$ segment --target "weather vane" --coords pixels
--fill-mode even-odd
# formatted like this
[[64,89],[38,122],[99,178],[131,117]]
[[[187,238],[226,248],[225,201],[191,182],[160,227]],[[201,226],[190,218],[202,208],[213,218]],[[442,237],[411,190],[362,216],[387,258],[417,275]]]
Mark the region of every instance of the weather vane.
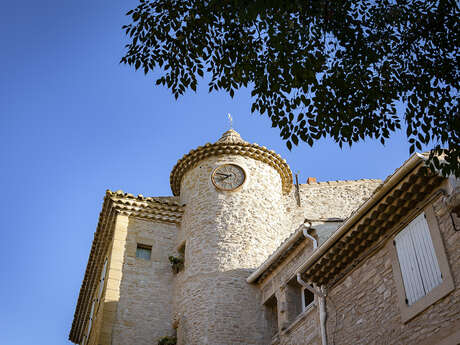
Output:
[[230,113],[228,113],[227,116],[229,121],[230,129],[233,129],[233,120]]

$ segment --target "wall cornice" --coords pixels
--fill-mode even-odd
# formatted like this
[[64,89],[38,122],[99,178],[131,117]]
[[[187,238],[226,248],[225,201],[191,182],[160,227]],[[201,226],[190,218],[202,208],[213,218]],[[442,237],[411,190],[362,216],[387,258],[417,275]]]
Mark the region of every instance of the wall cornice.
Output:
[[424,165],[422,164],[406,176],[368,211],[338,240],[313,264],[304,272],[309,281],[321,285],[326,285],[333,280],[362,253],[373,244],[383,238],[387,232],[400,222],[413,208],[418,202],[428,197],[445,179],[440,175],[429,173]]
[[179,205],[176,197],[145,197],[141,195],[135,196],[131,194],[120,191],[113,192],[107,189],[103,204],[88,260],[84,278],[80,290],[71,330],[69,336],[69,340],[75,343],[81,342],[90,311],[91,299],[97,287],[104,260],[110,244],[113,238],[117,215],[122,215],[139,218],[156,222],[160,222],[176,224],[180,224],[183,212],[183,206]]

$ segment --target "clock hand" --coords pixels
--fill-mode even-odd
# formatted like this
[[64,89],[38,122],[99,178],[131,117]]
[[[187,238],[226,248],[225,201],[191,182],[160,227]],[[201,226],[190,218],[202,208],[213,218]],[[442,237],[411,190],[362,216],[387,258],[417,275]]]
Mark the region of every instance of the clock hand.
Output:
[[216,175],[219,175],[226,176],[226,178],[231,176],[232,175],[222,173],[216,172]]

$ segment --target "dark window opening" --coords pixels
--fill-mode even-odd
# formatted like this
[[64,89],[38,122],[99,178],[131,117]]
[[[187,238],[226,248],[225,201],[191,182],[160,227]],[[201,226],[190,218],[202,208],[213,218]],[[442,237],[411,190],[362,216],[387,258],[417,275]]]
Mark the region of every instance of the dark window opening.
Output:
[[137,244],[136,255],[137,258],[139,258],[150,261],[149,260],[151,259],[151,253],[152,247],[147,245],[139,244]]
[[278,315],[277,304],[277,300],[275,296],[273,296],[267,300],[265,304],[265,309],[267,322],[268,324],[268,328],[270,331],[270,335],[271,337],[275,336],[278,332]]

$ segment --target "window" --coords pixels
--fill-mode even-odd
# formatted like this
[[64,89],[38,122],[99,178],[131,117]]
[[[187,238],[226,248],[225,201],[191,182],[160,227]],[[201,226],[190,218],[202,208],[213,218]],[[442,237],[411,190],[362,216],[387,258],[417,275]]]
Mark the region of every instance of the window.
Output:
[[93,321],[94,311],[95,304],[95,300],[93,300],[92,303],[89,317],[89,321],[87,331],[84,342],[90,338],[91,330]]
[[289,324],[295,321],[298,316],[303,312],[302,295],[303,291],[302,290],[302,286],[294,279],[287,284],[285,289],[287,306],[287,320]]
[[302,287],[302,293],[301,297],[302,301],[302,312],[308,309],[314,302],[314,295],[311,291],[304,287]]
[[278,334],[278,317],[277,300],[274,294],[273,296],[266,301],[264,305],[265,305],[265,314],[268,325],[269,331],[270,329],[270,336],[273,337],[277,334]]
[[409,306],[413,304],[422,297],[426,295],[434,288],[442,282],[442,275],[439,266],[424,212],[417,217],[395,237],[395,244],[400,265],[406,296],[406,302]]
[[106,273],[107,267],[107,259],[106,257],[102,272],[101,273],[100,283],[98,295],[98,301],[100,300],[104,286]]
[[141,244],[137,244],[136,255],[137,258],[139,258],[150,261],[151,256],[151,251],[152,247],[150,246],[145,245]]
[[396,235],[390,248],[392,259],[394,279],[398,292],[398,303],[401,311],[402,321],[406,322],[449,293],[454,289],[453,282],[438,225],[432,206],[428,206]]
[[298,283],[296,279],[292,279],[286,286],[286,290],[287,314],[287,319],[290,324],[296,320],[299,316],[301,314],[310,308],[314,303],[314,294],[309,291],[309,290]]

